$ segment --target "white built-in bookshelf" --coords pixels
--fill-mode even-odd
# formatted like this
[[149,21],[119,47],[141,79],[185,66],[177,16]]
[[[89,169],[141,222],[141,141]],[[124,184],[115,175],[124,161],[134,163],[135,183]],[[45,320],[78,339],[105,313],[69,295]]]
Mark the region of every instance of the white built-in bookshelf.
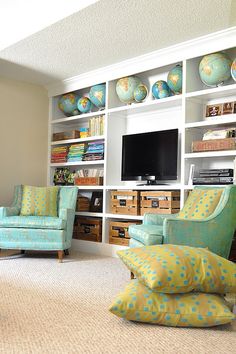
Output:
[[[74,240],[73,247],[82,251],[114,255],[116,251],[123,246],[109,245],[109,220],[143,220],[142,216],[117,215],[112,214],[110,208],[110,192],[117,189],[150,190],[180,190],[181,200],[183,206],[187,191],[193,187],[188,185],[190,165],[194,164],[196,169],[209,168],[232,168],[236,154],[236,150],[224,151],[191,153],[191,146],[192,141],[201,139],[206,130],[219,127],[236,127],[236,115],[232,114],[213,118],[206,120],[205,115],[206,105],[236,101],[236,83],[231,79],[222,86],[210,89],[201,82],[198,72],[199,63],[203,55],[214,52],[225,50],[233,60],[236,56],[236,27],[219,32],[177,45],[91,72],[58,83],[48,87],[50,99],[49,134],[48,175],[48,184],[52,185],[54,172],[56,167],[68,166],[73,170],[90,167],[104,170],[104,186],[79,186],[79,194],[90,197],[94,191],[103,191],[103,209],[101,213],[77,212],[76,215],[98,217],[102,219],[102,243]],[[178,128],[179,132],[178,179],[164,186],[137,186],[138,182],[121,182],[122,135],[164,130]],[[58,108],[58,100],[61,95],[68,92],[76,92],[79,96],[88,95],[90,87],[100,83],[106,83],[106,107],[100,111],[94,107],[92,112],[66,118]],[[50,163],[51,147],[89,141],[104,141],[105,149],[104,160],[60,163]],[[119,100],[115,89],[117,80],[122,77],[131,75],[137,75],[149,89],[149,94],[145,102],[125,105]],[[183,81],[182,94],[158,100],[153,98],[151,92],[152,85],[158,80],[166,80],[168,72],[177,64],[181,64],[183,68]],[[52,134],[66,130],[78,129],[88,126],[90,118],[101,116],[102,114],[104,118],[104,135],[86,138],[60,141],[52,141]]]

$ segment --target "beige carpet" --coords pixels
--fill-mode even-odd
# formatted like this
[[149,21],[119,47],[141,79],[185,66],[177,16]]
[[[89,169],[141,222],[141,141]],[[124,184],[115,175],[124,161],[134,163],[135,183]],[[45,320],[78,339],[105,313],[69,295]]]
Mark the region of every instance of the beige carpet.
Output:
[[187,329],[166,327],[146,324],[132,323],[118,318],[108,312],[108,307],[111,301],[118,291],[122,290],[129,280],[129,273],[118,259],[88,255],[75,254],[68,257],[64,263],[59,264],[54,255],[28,254],[24,258],[0,260],[0,353],[38,353],[42,354],[51,353],[82,353],[118,353],[133,354],[138,353],[203,354],[231,354],[236,353],[236,323],[211,329]]

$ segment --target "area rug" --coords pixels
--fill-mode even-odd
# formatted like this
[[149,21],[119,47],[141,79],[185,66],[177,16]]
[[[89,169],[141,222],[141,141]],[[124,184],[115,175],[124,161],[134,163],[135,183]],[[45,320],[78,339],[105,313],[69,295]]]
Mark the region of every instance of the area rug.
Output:
[[56,254],[28,253],[22,258],[0,261],[0,353],[15,353],[19,354],[38,353],[52,353],[61,354],[74,353],[78,354],[91,353],[159,354],[214,354],[235,354],[236,342],[236,323],[207,329],[183,328],[176,328],[130,322],[118,318],[108,312],[108,308],[113,298],[130,280],[128,271],[119,259],[83,254],[73,254],[66,258],[65,263],[58,263]]

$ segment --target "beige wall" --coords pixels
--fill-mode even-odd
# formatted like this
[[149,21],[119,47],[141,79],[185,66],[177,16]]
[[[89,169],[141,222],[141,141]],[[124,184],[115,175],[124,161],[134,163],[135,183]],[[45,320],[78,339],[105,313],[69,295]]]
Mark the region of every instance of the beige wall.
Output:
[[12,198],[14,185],[19,184],[25,184],[42,186],[46,184],[47,176],[47,157],[48,111],[49,101],[47,96],[47,92],[43,87],[0,77],[0,205],[10,205]]

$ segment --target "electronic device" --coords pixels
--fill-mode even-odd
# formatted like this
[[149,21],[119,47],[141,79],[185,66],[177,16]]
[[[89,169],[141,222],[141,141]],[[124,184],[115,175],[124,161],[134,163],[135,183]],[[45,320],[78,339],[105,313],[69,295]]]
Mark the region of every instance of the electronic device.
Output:
[[213,184],[213,185],[220,184],[233,184],[233,177],[194,177],[193,180],[193,184],[196,185],[196,184],[200,185]]
[[156,184],[160,181],[177,180],[177,168],[178,146],[178,129],[170,129],[172,130],[157,131],[145,133],[126,135],[122,136],[122,157],[121,178],[123,181],[134,180],[144,180],[148,182],[145,184]]
[[234,172],[233,169],[202,169],[200,170],[199,171],[199,176],[202,177],[233,177]]

